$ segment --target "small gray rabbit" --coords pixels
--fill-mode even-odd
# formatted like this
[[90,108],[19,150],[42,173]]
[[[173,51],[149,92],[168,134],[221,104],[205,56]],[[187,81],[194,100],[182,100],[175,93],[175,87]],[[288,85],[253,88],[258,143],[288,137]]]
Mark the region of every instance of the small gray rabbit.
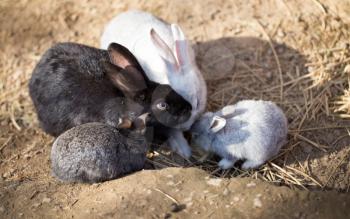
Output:
[[94,183],[114,179],[129,173],[140,170],[144,167],[146,157],[146,153],[148,149],[145,137],[138,131],[127,129],[119,130],[106,124],[98,123],[87,123],[68,130],[59,136],[53,144],[51,155],[52,172],[54,176],[63,181],[68,182],[75,182]]
[[272,102],[266,101],[243,100],[234,105],[230,105],[225,107],[216,113],[210,112],[205,113],[191,128],[193,143],[201,147],[206,151],[215,153],[223,158],[218,164],[220,168],[225,169],[231,168],[240,158],[246,161],[241,165],[243,169],[257,168],[279,152],[281,146],[285,143],[288,129],[287,126],[287,120],[282,110]]

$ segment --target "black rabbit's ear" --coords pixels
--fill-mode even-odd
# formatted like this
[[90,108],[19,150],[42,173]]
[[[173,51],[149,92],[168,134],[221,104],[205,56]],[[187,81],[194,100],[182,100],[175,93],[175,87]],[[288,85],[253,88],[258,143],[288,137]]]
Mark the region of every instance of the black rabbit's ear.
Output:
[[142,72],[137,68],[132,66],[128,66],[123,69],[119,69],[111,64],[105,64],[108,66],[106,74],[110,80],[119,90],[123,92],[125,96],[132,98],[135,98],[138,92],[146,89],[147,88],[147,84]]
[[108,47],[108,52],[111,63],[124,69],[128,66],[132,66],[139,67],[139,64],[136,58],[135,57],[128,49],[121,45],[116,43],[111,43]]

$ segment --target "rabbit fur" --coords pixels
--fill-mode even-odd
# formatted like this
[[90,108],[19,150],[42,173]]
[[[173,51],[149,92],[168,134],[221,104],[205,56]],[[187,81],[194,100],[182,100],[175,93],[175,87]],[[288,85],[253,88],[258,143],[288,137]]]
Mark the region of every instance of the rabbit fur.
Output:
[[122,176],[142,169],[146,159],[146,153],[148,148],[146,140],[144,136],[138,132],[126,130],[118,130],[111,126],[101,123],[87,123],[68,130],[62,134],[54,141],[51,152],[51,158],[52,174],[57,178],[65,182],[73,182],[94,183],[114,179]]
[[175,127],[170,133],[169,143],[172,148],[176,150],[185,157],[189,157],[191,153],[188,143],[183,136],[182,130],[188,130],[196,119],[204,112],[206,106],[207,96],[207,89],[206,84],[202,75],[196,64],[193,50],[180,27],[176,24],[169,24],[157,17],[147,12],[136,10],[131,10],[120,14],[112,19],[106,26],[101,38],[101,48],[106,48],[112,42],[118,43],[126,47],[134,54],[150,80],[162,84],[168,84],[191,104],[192,108],[191,117],[185,122]]
[[286,142],[287,130],[287,120],[282,110],[272,102],[259,100],[244,100],[233,105],[229,105],[214,113],[210,112],[205,113],[199,120],[195,122],[191,130],[193,143],[206,151],[213,152],[219,155],[222,159],[218,165],[223,169],[231,168],[237,160],[245,160],[242,165],[242,169],[257,168],[278,153],[281,147]]

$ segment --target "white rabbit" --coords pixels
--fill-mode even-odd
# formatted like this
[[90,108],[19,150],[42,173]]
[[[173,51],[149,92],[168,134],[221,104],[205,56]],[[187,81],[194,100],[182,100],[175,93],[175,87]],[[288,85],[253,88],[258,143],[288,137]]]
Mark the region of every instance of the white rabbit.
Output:
[[285,143],[287,134],[287,120],[281,109],[273,103],[269,101],[265,101],[243,100],[234,105],[227,106],[217,112],[206,112],[199,120],[195,122],[191,129],[193,142],[205,150],[218,154],[222,159],[218,164],[220,168],[225,169],[231,168],[237,160],[244,159],[245,161],[242,165],[242,169],[257,168],[278,153],[282,145]]
[[172,138],[169,141],[170,145],[186,157],[190,157],[190,151],[188,143],[183,137],[182,130],[188,130],[196,119],[203,113],[206,106],[207,96],[207,89],[204,79],[195,62],[195,57],[191,46],[180,27],[175,24],[169,24],[163,21],[149,13],[136,10],[131,10],[120,14],[112,19],[105,28],[101,38],[101,47],[105,49],[112,42],[118,43],[129,49],[137,59],[150,80],[162,84],[168,84],[186,100],[192,105],[191,117],[188,121],[177,126],[170,134]]

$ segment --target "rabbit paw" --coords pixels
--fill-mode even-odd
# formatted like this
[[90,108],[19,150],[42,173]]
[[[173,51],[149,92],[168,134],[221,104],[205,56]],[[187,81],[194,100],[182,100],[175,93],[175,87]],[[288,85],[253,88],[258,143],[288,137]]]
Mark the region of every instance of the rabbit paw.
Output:
[[230,160],[230,159],[223,158],[223,160],[222,158],[218,164],[218,166],[222,169],[228,169],[232,167],[233,167],[233,166],[235,162],[234,160]]
[[184,137],[182,131],[176,130],[172,130],[171,133],[170,137],[168,141],[173,151],[175,151],[183,157],[187,159],[191,157],[191,150],[189,145],[187,141]]
[[187,159],[190,158],[191,154],[191,150],[187,142],[188,141],[183,142],[175,140],[175,138],[170,138],[169,141],[169,143],[173,151],[175,151],[181,156]]

